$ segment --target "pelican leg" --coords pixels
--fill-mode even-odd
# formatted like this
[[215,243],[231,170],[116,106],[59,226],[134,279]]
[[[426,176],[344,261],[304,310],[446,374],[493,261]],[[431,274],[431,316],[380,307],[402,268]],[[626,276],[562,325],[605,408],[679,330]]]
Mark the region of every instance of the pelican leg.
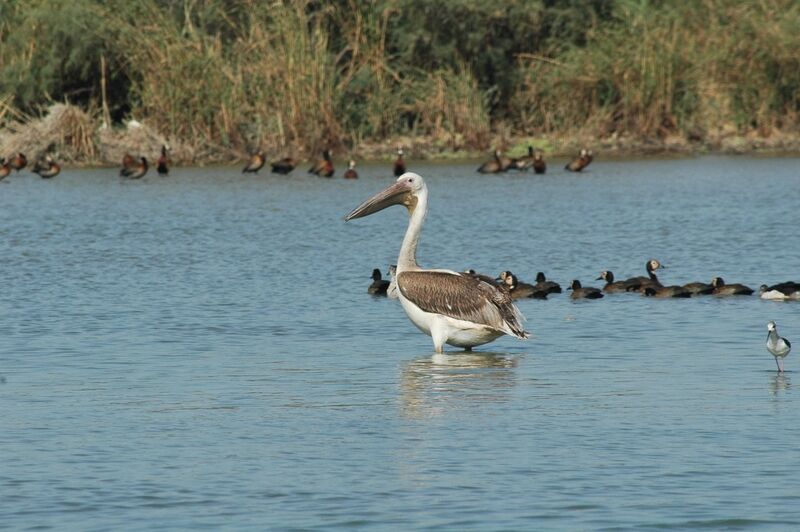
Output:
[[435,353],[443,353],[443,347],[447,339],[447,328],[443,317],[438,317],[433,320],[430,332],[434,343]]

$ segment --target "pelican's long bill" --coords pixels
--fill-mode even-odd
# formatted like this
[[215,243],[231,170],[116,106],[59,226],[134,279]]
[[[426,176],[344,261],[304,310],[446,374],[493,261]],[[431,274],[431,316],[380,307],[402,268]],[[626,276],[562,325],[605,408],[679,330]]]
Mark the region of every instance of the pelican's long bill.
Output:
[[401,204],[406,205],[409,209],[413,208],[416,198],[411,194],[412,190],[407,180],[399,180],[393,184],[364,202],[345,217],[345,221],[366,216],[382,210],[392,205]]

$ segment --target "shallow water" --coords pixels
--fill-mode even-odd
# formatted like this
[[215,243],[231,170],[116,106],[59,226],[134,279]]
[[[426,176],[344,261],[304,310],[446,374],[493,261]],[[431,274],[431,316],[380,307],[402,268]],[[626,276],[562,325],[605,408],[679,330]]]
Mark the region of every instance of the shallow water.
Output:
[[[391,181],[386,168],[365,165],[357,182],[306,177],[242,176],[236,168],[176,169],[171,177],[121,183],[114,170],[68,170],[52,181],[17,174],[0,184],[0,240],[4,288],[0,301],[0,529],[298,529],[333,528],[473,530],[727,528],[791,529],[800,525],[800,354],[790,354],[782,377],[765,347],[767,321],[775,319],[783,336],[800,341],[800,303],[767,302],[754,297],[655,300],[628,293],[575,304],[564,294],[519,303],[534,337],[526,343],[505,337],[470,354],[432,355],[432,342],[411,325],[397,302],[366,295],[371,269],[395,263],[407,216],[399,207],[344,224],[343,215]],[[644,261],[654,256],[668,266],[659,277],[666,285],[722,277],[750,285],[800,279],[800,158],[709,157],[700,159],[594,162],[583,175],[567,174],[554,162],[548,175],[479,176],[472,165],[411,164],[429,182],[431,207],[419,250],[422,265],[496,273],[509,268],[527,282],[540,270],[564,285],[574,278],[599,287],[599,270],[610,269],[620,278],[644,274]]]

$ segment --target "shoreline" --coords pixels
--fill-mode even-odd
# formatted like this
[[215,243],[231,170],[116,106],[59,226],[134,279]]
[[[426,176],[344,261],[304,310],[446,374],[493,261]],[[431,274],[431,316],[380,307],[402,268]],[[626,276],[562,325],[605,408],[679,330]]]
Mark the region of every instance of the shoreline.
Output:
[[[487,159],[496,147],[509,157],[519,157],[527,154],[529,145],[543,152],[545,159],[573,158],[582,148],[592,149],[599,158],[615,159],[639,157],[690,157],[706,155],[744,155],[789,156],[800,154],[800,132],[771,131],[763,134],[753,130],[743,134],[730,127],[722,127],[719,131],[706,133],[702,139],[675,134],[661,138],[645,138],[612,134],[603,138],[584,132],[544,135],[494,134],[481,149],[465,145],[462,138],[446,138],[426,136],[397,136],[379,141],[361,143],[354,147],[333,147],[333,159],[344,164],[351,158],[359,162],[383,162],[395,160],[397,146],[402,146],[407,160],[446,161]],[[171,164],[177,166],[205,166],[242,163],[250,156],[244,147],[228,147],[209,144],[196,139],[171,139],[140,122],[130,121],[127,126],[113,127],[98,126],[97,121],[75,106],[55,104],[44,117],[23,122],[7,123],[0,131],[0,158],[20,152],[25,153],[30,161],[35,161],[47,154],[66,165],[78,167],[117,167],[126,153],[146,157],[154,163],[160,154],[162,144],[169,146]],[[298,167],[318,159],[320,155],[298,148],[260,145],[270,162],[290,155],[299,161]]]

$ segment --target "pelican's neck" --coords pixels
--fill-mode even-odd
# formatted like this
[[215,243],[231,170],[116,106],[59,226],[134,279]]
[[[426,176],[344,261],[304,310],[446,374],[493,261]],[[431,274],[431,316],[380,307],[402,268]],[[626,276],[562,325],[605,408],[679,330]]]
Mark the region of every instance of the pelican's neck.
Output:
[[410,217],[409,224],[402,243],[397,265],[397,272],[408,270],[416,270],[420,269],[416,260],[416,251],[422,227],[427,211],[427,187],[423,187],[420,191],[415,194],[417,202],[413,207],[409,207]]

